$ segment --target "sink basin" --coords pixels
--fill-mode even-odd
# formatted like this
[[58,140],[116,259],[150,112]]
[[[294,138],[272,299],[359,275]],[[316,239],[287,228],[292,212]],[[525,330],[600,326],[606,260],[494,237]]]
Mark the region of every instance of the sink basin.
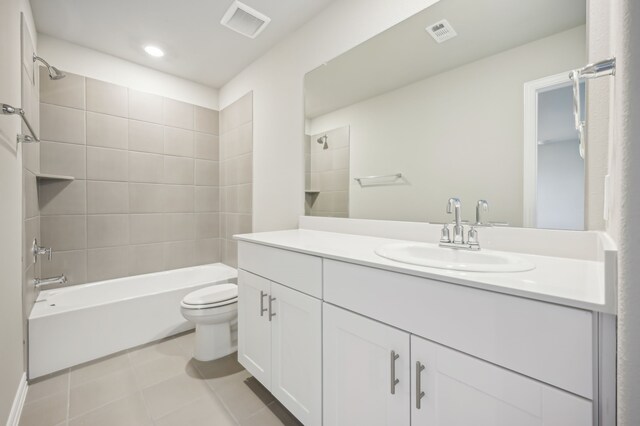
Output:
[[440,247],[434,244],[420,243],[395,243],[376,248],[375,253],[380,256],[392,260],[404,263],[434,268],[472,272],[521,272],[531,270],[535,268],[534,264],[518,256],[502,252],[487,250],[471,251]]

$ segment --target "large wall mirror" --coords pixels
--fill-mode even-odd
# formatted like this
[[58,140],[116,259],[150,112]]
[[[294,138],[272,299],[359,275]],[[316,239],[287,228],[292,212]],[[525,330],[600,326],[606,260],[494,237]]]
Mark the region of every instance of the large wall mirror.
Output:
[[447,199],[455,196],[462,200],[463,219],[475,222],[477,200],[487,200],[489,208],[484,220],[495,225],[582,230],[585,222],[585,164],[574,125],[572,88],[568,72],[586,64],[586,5],[584,0],[484,0],[441,0],[430,7],[305,75],[306,154],[305,197],[307,215],[442,223],[452,220],[446,213]]

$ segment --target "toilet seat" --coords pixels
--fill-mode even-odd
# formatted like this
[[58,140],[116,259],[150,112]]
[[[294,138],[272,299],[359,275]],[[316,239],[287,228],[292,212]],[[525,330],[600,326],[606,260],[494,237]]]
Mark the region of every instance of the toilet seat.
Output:
[[237,303],[238,295],[237,285],[229,283],[216,285],[197,290],[186,295],[181,303],[181,307],[185,309],[194,310],[211,309],[231,305]]

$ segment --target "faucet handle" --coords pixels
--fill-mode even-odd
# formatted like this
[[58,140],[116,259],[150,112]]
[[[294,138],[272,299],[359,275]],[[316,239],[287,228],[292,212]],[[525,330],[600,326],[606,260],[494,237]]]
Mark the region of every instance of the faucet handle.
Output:
[[441,235],[440,242],[443,243],[449,243],[451,242],[450,238],[450,234],[449,229],[447,223],[444,223],[441,231]]
[[53,249],[40,246],[39,246],[38,242],[36,238],[34,238],[32,246],[32,251],[34,258],[34,262],[37,263],[38,256],[41,255],[46,255],[49,261],[51,261],[52,257],[52,250]]

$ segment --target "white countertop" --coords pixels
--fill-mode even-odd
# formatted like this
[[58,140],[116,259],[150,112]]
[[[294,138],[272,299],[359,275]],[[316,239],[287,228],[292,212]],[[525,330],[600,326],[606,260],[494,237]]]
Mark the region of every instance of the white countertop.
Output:
[[615,301],[606,299],[606,295],[613,293],[606,290],[604,262],[517,253],[517,255],[535,264],[536,268],[530,271],[494,273],[482,272],[464,272],[418,266],[393,261],[377,255],[373,250],[386,244],[404,242],[400,240],[302,229],[246,234],[233,236],[237,240],[260,244],[317,256],[446,282],[461,285],[579,308],[612,314],[616,314]]

